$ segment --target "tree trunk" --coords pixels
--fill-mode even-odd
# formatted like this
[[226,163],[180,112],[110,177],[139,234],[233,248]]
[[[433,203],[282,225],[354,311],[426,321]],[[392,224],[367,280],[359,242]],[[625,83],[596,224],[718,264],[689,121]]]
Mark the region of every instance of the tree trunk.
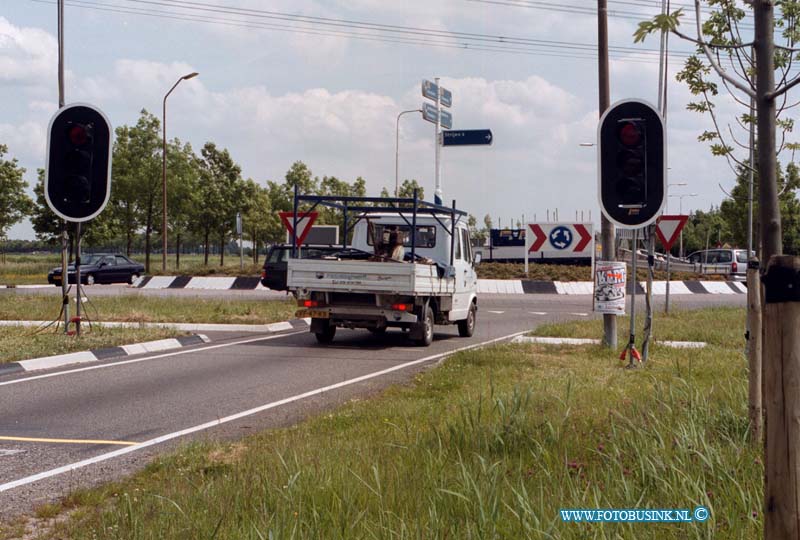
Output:
[[770,257],[782,254],[782,242],[781,221],[777,190],[777,166],[775,132],[776,128],[776,108],[775,99],[769,96],[775,91],[774,70],[774,45],[773,41],[774,13],[773,0],[756,0],[754,3],[756,64],[757,68],[756,80],[757,132],[757,166],[759,177],[759,208],[763,257],[761,260],[768,265]]
[[220,231],[220,266],[224,266],[224,261],[225,241],[225,236],[224,231]]
[[258,265],[258,242],[256,229],[254,227],[252,235],[253,248],[253,260],[254,264]]
[[146,224],[145,235],[145,272],[149,274],[150,272],[150,262],[151,240],[152,228],[151,217],[152,217],[149,213]]
[[208,266],[209,256],[209,241],[210,231],[207,227],[204,231],[204,266]]
[[179,270],[180,268],[180,258],[181,240],[181,236],[179,232],[176,235],[176,269]]
[[133,229],[134,229],[132,221],[130,205],[126,205],[126,255],[130,257],[132,249],[133,233]]

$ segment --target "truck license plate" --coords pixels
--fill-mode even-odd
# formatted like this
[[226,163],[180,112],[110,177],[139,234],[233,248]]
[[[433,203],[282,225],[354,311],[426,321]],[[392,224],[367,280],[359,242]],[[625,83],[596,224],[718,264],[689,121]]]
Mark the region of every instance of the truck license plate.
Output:
[[329,318],[329,312],[324,310],[304,309],[300,309],[295,313],[295,317],[300,318],[322,318],[326,319]]

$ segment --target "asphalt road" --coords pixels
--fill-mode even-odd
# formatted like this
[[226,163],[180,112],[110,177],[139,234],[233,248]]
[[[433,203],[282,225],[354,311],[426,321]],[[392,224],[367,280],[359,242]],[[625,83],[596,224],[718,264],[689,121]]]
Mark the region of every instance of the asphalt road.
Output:
[[[235,438],[262,428],[286,425],[351,398],[366,396],[392,383],[405,380],[458,348],[474,346],[529,330],[544,322],[592,317],[590,296],[522,295],[481,296],[478,324],[473,338],[459,338],[455,327],[437,327],[435,344],[428,348],[414,347],[396,330],[378,338],[365,331],[339,330],[333,345],[322,346],[306,331],[272,335],[216,334],[212,343],[171,353],[143,355],[121,361],[39,373],[0,377],[0,516],[29,511],[36,505],[56,498],[74,489],[117,478],[144,466],[153,456],[191,438]],[[673,298],[675,307],[694,308],[715,305],[745,305],[745,295],[687,295]]]

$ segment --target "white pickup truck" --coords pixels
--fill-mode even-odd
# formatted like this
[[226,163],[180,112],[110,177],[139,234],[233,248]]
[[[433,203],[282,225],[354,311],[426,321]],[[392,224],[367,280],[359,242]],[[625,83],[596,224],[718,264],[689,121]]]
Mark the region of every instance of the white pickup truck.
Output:
[[[480,259],[474,260],[464,213],[419,213],[412,218],[410,208],[408,212],[361,215],[353,229],[352,246],[337,254],[319,259],[289,259],[287,280],[288,287],[296,296],[299,308],[296,315],[301,318],[311,318],[311,331],[320,343],[329,343],[334,337],[337,327],[366,329],[377,334],[385,332],[389,327],[402,328],[414,342],[424,346],[430,345],[434,336],[434,325],[457,324],[460,336],[469,338],[474,332],[477,310],[477,278],[474,266]],[[377,254],[390,231],[401,239],[405,250],[405,260],[401,261]],[[412,223],[416,226],[415,238],[411,236]],[[454,232],[452,225],[453,215],[456,221]]]

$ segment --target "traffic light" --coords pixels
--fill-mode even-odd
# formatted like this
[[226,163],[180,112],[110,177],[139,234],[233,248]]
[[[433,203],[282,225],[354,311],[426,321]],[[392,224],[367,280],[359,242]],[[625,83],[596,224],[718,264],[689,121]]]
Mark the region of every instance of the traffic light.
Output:
[[99,109],[87,104],[73,104],[60,109],[51,119],[48,132],[48,143],[45,182],[45,197],[50,208],[59,216],[67,221],[78,222],[88,221],[100,213],[105,206],[110,195],[111,148],[111,127],[106,117]]
[[661,212],[666,196],[665,153],[665,141],[663,121],[659,113],[647,102],[632,99],[618,102],[608,109],[601,119],[598,127],[599,181],[598,187],[601,209],[608,219],[621,228],[639,228],[653,223]]

